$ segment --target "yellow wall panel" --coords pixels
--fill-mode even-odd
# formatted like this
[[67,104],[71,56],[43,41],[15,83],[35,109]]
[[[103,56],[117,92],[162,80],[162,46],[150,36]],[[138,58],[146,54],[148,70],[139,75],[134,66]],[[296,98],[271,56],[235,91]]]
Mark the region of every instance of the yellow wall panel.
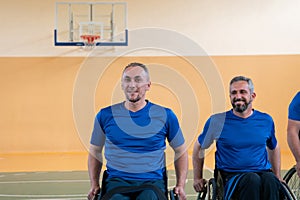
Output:
[[[110,58],[97,58],[96,67],[106,68],[97,79],[96,85],[89,86],[89,82],[84,82],[93,92],[94,105],[83,105],[83,109],[89,106],[93,106],[93,111],[89,117],[86,126],[88,127],[84,133],[78,132],[74,118],[73,97],[74,88],[80,71],[84,66],[87,58],[79,57],[13,57],[0,58],[0,85],[1,91],[0,106],[1,110],[0,121],[0,154],[13,154],[67,152],[65,153],[79,152],[82,159],[82,153],[86,153],[94,116],[100,108],[123,100],[123,94],[120,88],[120,77],[123,67],[131,62],[142,62],[149,66],[152,79],[152,87],[147,97],[152,101],[171,108],[175,111],[182,125],[189,147],[193,144],[209,115],[213,113],[212,91],[204,76],[196,70],[189,61],[198,58],[166,57],[162,56],[156,57],[148,57],[122,57],[115,59],[109,65],[105,64]],[[254,102],[254,108],[269,113],[274,119],[278,138],[283,154],[283,158],[286,167],[291,166],[293,162],[286,140],[287,110],[289,102],[299,89],[300,82],[299,77],[300,55],[271,55],[269,56],[216,56],[210,57],[219,75],[224,87],[217,89],[225,93],[224,110],[231,108],[228,98],[228,85],[231,78],[237,75],[244,75],[253,79],[257,96]]]

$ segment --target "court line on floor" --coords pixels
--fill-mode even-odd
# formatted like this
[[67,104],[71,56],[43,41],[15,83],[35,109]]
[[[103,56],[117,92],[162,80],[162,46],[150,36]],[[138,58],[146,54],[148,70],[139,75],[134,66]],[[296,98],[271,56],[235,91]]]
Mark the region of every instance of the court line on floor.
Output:
[[[4,197],[19,198],[19,197],[26,198],[34,198],[36,200],[49,200],[47,199],[55,200],[59,200],[55,198],[64,199],[82,199],[82,197],[86,198],[86,194],[81,194],[63,195],[12,195],[0,194],[0,197]],[[188,194],[185,196],[190,197],[194,197],[198,195],[199,194]]]
[[28,183],[68,183],[72,182],[70,183],[77,182],[89,182],[89,180],[42,180],[44,181],[40,180],[42,181],[0,181],[0,184],[17,184],[22,183],[20,184],[25,183],[23,184]]
[[78,194],[62,195],[28,195],[24,194],[20,195],[10,194],[0,194],[0,197],[16,197],[31,198],[45,198],[60,197],[58,198],[63,197],[61,198],[68,197],[85,197],[88,195],[86,194]]
[[[63,195],[55,194],[46,194],[48,195],[38,194],[34,195],[34,194],[29,195],[19,194],[0,194],[0,197],[13,198],[25,198],[29,200],[32,198],[35,200],[62,200],[75,200],[86,199],[86,194],[67,194]],[[89,182],[89,180],[88,179],[82,180],[72,179],[69,179],[65,180],[33,180],[7,181],[0,181],[0,184],[22,184],[33,183],[31,184],[38,183],[76,183],[76,182],[80,183],[85,182]],[[170,173],[170,177],[167,179],[170,181],[174,181],[176,180],[175,175],[176,174]],[[187,194],[188,197],[194,197],[198,194]],[[19,176],[20,175],[24,175],[27,173],[17,173],[13,175],[15,175]],[[190,178],[189,178],[185,181],[194,180]]]

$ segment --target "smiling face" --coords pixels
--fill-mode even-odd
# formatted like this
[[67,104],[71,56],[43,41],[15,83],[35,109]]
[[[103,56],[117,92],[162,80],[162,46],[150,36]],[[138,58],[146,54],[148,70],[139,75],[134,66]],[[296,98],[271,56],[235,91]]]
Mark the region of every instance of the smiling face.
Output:
[[123,90],[126,97],[126,100],[132,103],[140,102],[144,102],[146,97],[145,96],[146,92],[150,89],[151,82],[150,82],[148,73],[141,67],[139,66],[131,66],[124,70],[121,83],[122,85],[122,90]]
[[256,94],[255,93],[250,91],[248,83],[245,81],[235,81],[237,82],[233,82],[230,86],[230,98],[233,109],[235,112],[240,113],[250,112],[252,109],[252,102],[256,96]]

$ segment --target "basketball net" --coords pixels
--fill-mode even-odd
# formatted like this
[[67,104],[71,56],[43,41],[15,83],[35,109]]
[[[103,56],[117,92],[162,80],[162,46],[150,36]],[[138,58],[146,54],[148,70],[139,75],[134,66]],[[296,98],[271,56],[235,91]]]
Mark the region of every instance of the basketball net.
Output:
[[85,49],[89,50],[94,48],[96,46],[96,42],[95,41],[100,39],[100,35],[81,35],[80,37],[84,42],[84,49]]

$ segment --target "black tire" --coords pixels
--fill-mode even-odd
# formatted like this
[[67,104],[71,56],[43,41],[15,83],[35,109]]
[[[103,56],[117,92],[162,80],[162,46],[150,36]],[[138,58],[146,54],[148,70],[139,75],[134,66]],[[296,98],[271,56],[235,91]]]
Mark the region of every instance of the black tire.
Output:
[[287,184],[289,181],[296,172],[295,166],[292,167],[292,168],[288,170],[286,174],[285,174],[283,179],[284,179]]
[[291,190],[288,185],[284,182],[282,182],[281,185],[284,197],[283,200],[297,200],[297,198],[296,198]]
[[206,186],[204,191],[199,192],[198,195],[197,200],[206,200],[204,199],[213,200],[217,200],[217,186],[214,178],[210,178]]
[[208,185],[209,183],[209,192],[208,196],[209,194],[209,199],[213,200],[217,200],[217,186],[216,181],[213,177],[211,180],[210,178]]
[[206,191],[202,191],[198,193],[198,195],[197,200],[205,200],[207,193]]
[[283,178],[286,183],[295,197],[297,198],[295,199],[300,199],[300,179],[297,174],[296,171],[295,167],[293,167],[285,174],[284,178]]
[[170,200],[179,200],[179,197],[175,194],[173,190],[170,190],[169,192]]

